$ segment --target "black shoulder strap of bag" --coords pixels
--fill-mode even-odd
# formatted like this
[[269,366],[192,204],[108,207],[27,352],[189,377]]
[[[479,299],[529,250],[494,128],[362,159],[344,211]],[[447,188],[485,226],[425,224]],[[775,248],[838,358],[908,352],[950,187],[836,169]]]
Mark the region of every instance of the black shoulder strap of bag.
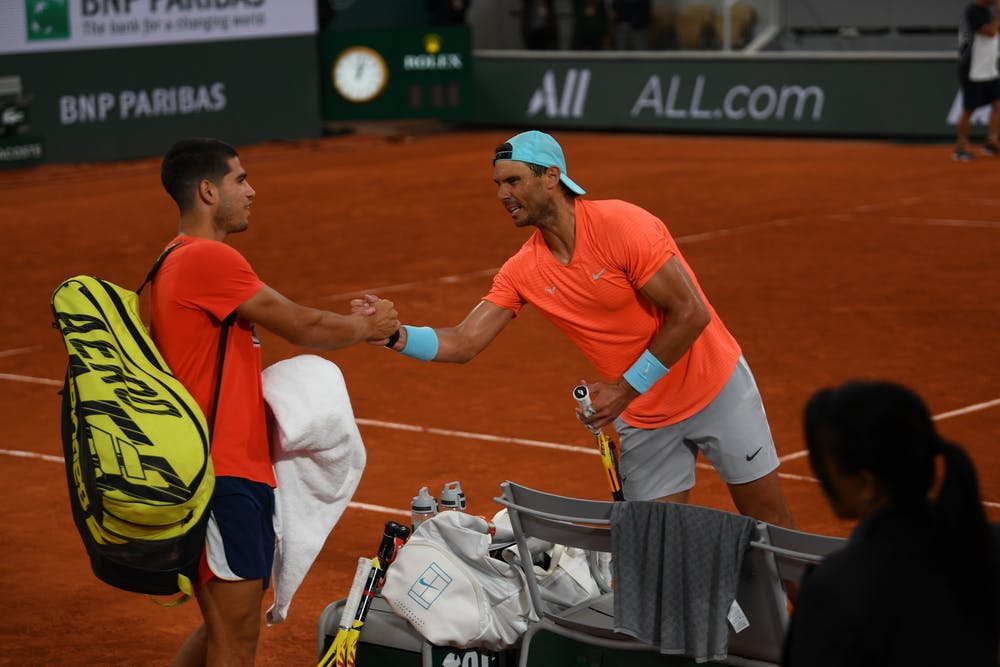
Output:
[[[228,340],[228,334],[236,318],[236,313],[232,312],[221,323],[217,357],[218,361],[216,369],[216,381],[213,402],[208,424],[210,438],[214,433],[214,425],[221,391],[222,375]],[[165,248],[154,263],[143,282],[136,291],[137,296],[151,282],[161,267],[168,254],[184,243],[180,241]]]
[[210,436],[214,435],[214,427],[217,410],[221,392],[222,376],[227,346],[229,331],[236,319],[236,313],[232,311],[222,322],[220,328],[220,337],[218,347],[218,360],[216,374],[216,382],[215,391],[211,413],[209,420],[209,432]]
[[146,285],[150,283],[158,272],[168,255],[174,250],[183,244],[183,240],[176,243],[172,244],[163,250],[163,251],[156,260],[142,283],[136,291],[136,294],[140,294]]

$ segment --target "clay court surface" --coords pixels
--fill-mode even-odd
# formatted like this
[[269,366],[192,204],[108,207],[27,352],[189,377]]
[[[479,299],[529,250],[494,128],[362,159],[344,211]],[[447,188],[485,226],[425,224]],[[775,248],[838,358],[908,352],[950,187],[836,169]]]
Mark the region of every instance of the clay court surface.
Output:
[[[887,378],[910,385],[926,398],[943,434],[967,446],[977,465],[989,517],[1000,522],[1000,189],[1000,158],[953,164],[947,146],[901,145],[880,142],[681,137],[561,132],[571,175],[594,198],[625,198],[655,212],[668,225],[718,313],[741,343],[763,393],[782,465],[784,489],[794,516],[804,530],[843,535],[852,527],[831,516],[803,452],[799,413],[812,390],[853,378]],[[95,580],[70,515],[60,445],[58,391],[67,355],[51,322],[48,298],[63,278],[93,273],[134,288],[176,227],[176,210],[159,185],[158,158],[124,163],[36,168],[0,173],[0,228],[9,248],[0,273],[0,407],[7,434],[0,446],[0,499],[4,522],[0,546],[0,581],[4,595],[0,665],[164,665],[200,618],[195,603],[168,610]],[[232,239],[268,284],[302,303],[346,312],[351,297],[369,291],[394,300],[405,323],[445,326],[458,322],[489,288],[492,274],[529,234],[514,227],[496,199],[490,163],[493,148],[514,132],[500,130],[452,133],[376,133],[241,148],[242,161],[257,192],[249,232]],[[407,521],[409,499],[424,484],[436,495],[446,481],[460,480],[473,513],[493,515],[499,482],[508,479],[566,495],[608,497],[590,435],[575,419],[570,391],[579,379],[598,379],[580,353],[529,308],[478,358],[466,366],[421,363],[368,345],[324,355],[342,368],[367,449],[368,466],[353,501],[294,599],[286,624],[263,629],[258,665],[308,665],[316,661],[316,620],[326,604],[345,595],[358,555],[373,555],[386,520]],[[693,502],[732,510],[726,489],[712,469],[700,467]],[[306,352],[263,332],[264,364]]]

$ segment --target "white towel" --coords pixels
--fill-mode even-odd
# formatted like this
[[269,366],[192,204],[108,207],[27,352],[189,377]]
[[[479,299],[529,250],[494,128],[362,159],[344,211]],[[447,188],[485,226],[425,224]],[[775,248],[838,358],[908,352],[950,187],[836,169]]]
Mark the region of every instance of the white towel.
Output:
[[272,625],[284,622],[292,598],[335,525],[348,505],[359,482],[366,462],[365,450],[355,419],[342,373],[334,363],[314,355],[301,355],[272,364],[263,371],[263,394],[271,413],[269,421],[273,465],[278,485],[275,495],[275,519],[276,545],[272,575],[274,601],[267,613],[267,624]]

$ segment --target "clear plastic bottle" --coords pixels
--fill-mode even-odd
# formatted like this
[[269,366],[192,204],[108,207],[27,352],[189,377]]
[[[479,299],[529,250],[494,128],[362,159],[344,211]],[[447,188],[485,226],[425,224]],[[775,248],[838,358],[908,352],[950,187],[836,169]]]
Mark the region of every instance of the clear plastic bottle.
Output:
[[454,481],[445,484],[440,497],[440,505],[441,511],[466,511],[466,499],[464,494],[458,481]]
[[411,505],[411,515],[412,529],[415,532],[421,523],[437,514],[438,508],[437,502],[435,498],[429,494],[428,489],[425,485],[419,490],[418,495],[413,498]]

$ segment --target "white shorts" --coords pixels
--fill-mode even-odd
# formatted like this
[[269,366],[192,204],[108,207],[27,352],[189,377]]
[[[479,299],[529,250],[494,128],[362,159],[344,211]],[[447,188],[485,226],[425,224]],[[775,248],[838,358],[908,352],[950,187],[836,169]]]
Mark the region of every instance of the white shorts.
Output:
[[696,457],[699,449],[727,484],[741,484],[756,480],[777,469],[779,462],[759,391],[745,359],[741,356],[730,378],[713,401],[700,412],[685,420],[671,425],[653,429],[641,429],[630,426],[619,417],[613,422],[620,439],[620,467],[624,497],[629,500],[653,500],[688,490],[694,486]]

